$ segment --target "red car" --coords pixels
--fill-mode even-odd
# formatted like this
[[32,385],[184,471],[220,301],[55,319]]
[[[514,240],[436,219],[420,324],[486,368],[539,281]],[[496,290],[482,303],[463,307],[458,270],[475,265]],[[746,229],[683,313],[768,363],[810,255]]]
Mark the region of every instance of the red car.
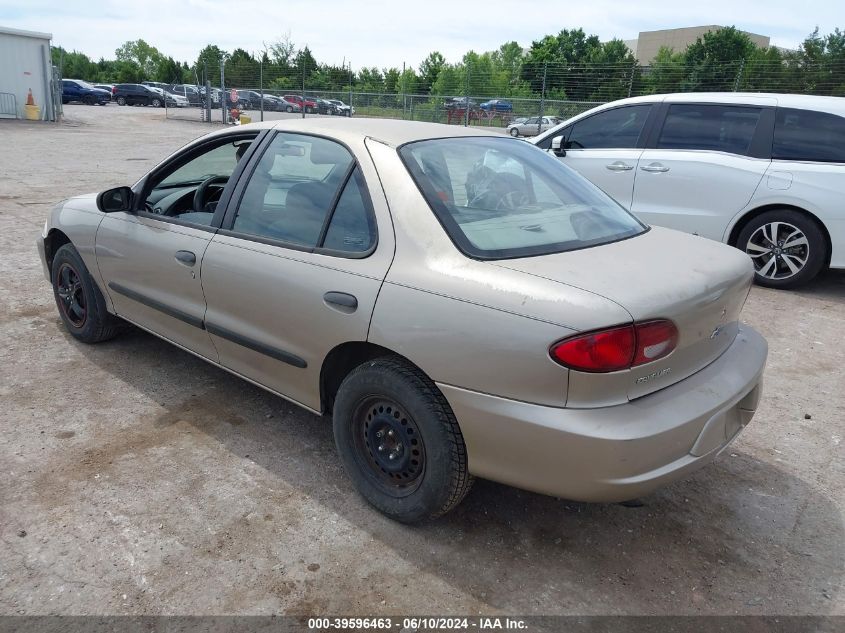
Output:
[[305,99],[303,103],[302,95],[285,94],[287,95],[283,95],[283,99],[296,104],[305,110],[306,113],[316,112],[318,108],[317,103],[309,99]]

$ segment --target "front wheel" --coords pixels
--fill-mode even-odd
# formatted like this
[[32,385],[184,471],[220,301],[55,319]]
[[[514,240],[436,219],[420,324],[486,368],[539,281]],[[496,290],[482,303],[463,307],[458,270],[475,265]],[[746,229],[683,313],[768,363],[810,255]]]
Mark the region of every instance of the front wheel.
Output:
[[92,95],[86,95],[83,100],[83,104],[90,106],[96,105],[97,101],[96,97]]
[[89,273],[77,250],[70,244],[64,244],[56,253],[53,259],[51,272],[55,299],[61,319],[72,336],[86,343],[96,343],[114,337],[118,330],[119,321],[106,310],[105,300]]
[[333,408],[333,424],[335,440],[344,467],[358,490],[369,503],[388,516],[400,522],[411,523],[439,517],[458,505],[470,489],[473,479],[468,471],[466,447],[458,424],[446,399],[430,379],[419,369],[398,358],[387,357],[369,361],[353,370],[341,384]]
[[157,108],[162,106],[162,102],[158,99],[157,98],[153,98],[150,104],[151,105]]
[[509,132],[512,137],[519,137],[519,130],[516,128],[511,128]]
[[737,240],[737,247],[743,250],[751,257],[755,270],[755,282],[763,286],[782,289],[798,287],[812,280],[823,268],[827,259],[827,244],[822,230],[816,222],[804,213],[791,209],[776,209],[759,215],[751,220],[741,231]]

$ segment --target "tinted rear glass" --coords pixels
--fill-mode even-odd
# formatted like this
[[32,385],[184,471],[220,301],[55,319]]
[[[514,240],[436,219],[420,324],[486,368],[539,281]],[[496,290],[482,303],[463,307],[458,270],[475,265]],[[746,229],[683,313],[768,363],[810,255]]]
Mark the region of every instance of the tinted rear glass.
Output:
[[817,162],[845,162],[845,118],[832,114],[814,111],[784,108],[778,108],[776,118],[772,150],[773,159],[813,161]]
[[657,145],[658,149],[686,149],[720,151],[743,155],[748,153],[761,112],[761,108],[720,105],[690,104],[676,104],[670,106]]
[[438,139],[407,144],[400,149],[400,155],[427,201],[455,244],[467,255],[484,259],[507,258],[554,253],[597,245],[631,237],[644,231],[646,227],[596,187],[554,158],[519,139],[482,137]]

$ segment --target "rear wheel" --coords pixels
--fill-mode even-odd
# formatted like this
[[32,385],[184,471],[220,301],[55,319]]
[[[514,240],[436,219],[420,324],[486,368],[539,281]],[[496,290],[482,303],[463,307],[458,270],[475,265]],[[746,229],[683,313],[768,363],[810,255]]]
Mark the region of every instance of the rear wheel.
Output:
[[150,105],[157,108],[162,106],[162,102],[161,100],[157,98],[153,98],[150,103]]
[[126,98],[122,96],[119,96],[117,99],[117,104],[120,106],[125,106],[127,103]]
[[54,295],[61,319],[72,336],[86,343],[94,343],[110,339],[117,333],[120,321],[106,310],[105,300],[90,275],[76,249],[70,244],[64,244],[55,254],[52,264],[52,276]]
[[512,137],[518,137],[519,135],[519,130],[515,127],[510,129],[510,132],[509,132]]
[[822,231],[816,222],[805,214],[792,209],[776,209],[762,214],[752,219],[739,234],[736,246],[743,250],[751,257],[755,270],[755,282],[763,286],[784,289],[801,286],[816,277],[824,266],[827,258],[827,245]]
[[393,519],[408,523],[439,517],[457,505],[470,489],[473,479],[468,471],[466,449],[459,426],[444,396],[423,372],[400,359],[387,357],[366,362],[351,372],[341,384],[334,404],[333,423],[336,445],[345,468],[358,490],[370,504]]
[[83,104],[91,106],[96,105],[97,101],[95,97],[92,95],[86,95],[83,99]]
[[288,105],[286,108],[286,112],[291,113],[293,112],[293,110],[292,106]]

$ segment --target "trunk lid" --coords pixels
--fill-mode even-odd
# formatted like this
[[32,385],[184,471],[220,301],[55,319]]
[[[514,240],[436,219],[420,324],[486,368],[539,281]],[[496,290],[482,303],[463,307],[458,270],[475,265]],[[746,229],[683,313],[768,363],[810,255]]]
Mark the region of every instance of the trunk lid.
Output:
[[570,371],[568,406],[579,407],[605,406],[635,399],[680,381],[710,364],[730,346],[738,331],[740,314],[753,278],[753,268],[746,254],[717,242],[675,231],[654,227],[645,234],[629,239],[596,247],[544,256],[497,261],[494,265],[586,290],[607,298],[624,308],[636,322],[662,318],[672,320],[678,328],[679,336],[677,347],[669,356],[625,371],[601,374]]

